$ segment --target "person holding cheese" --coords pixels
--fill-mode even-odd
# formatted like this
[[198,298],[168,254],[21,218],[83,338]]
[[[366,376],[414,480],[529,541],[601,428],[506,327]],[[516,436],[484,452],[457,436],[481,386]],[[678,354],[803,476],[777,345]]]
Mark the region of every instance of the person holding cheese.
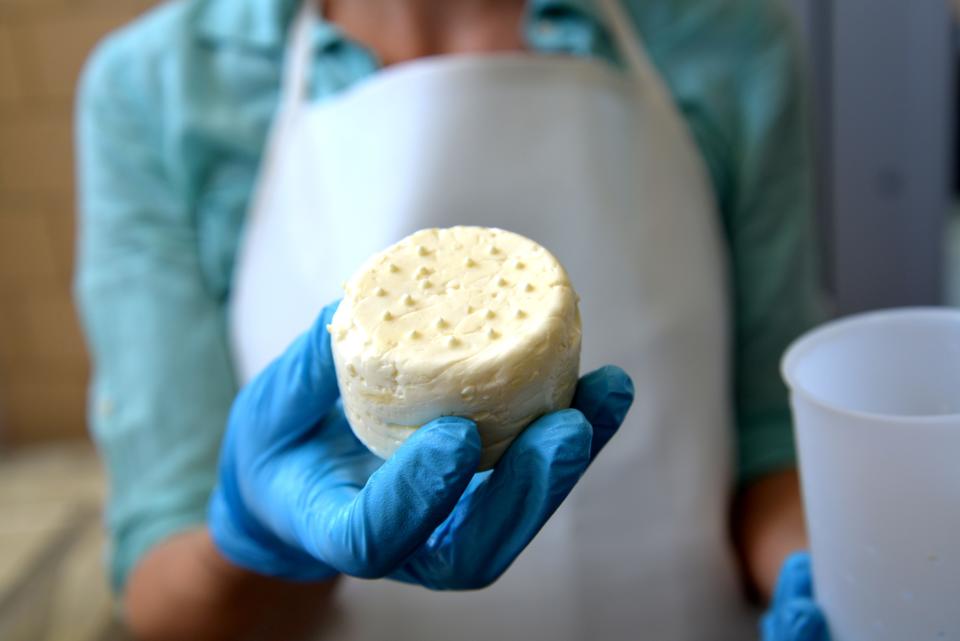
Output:
[[[103,41],[83,71],[77,111],[80,209],[77,297],[94,360],[90,423],[109,474],[110,571],[130,628],[142,639],[601,639],[827,641],[828,634],[811,589],[805,536],[787,399],[777,366],[786,344],[819,320],[806,102],[796,44],[785,10],[776,2],[753,0],[179,0],[158,8]],[[342,283],[371,256],[417,230],[459,226],[515,232],[550,250],[580,296],[583,376],[572,391],[571,408],[548,411],[496,450],[487,434],[517,401],[491,393],[485,417],[435,416],[406,430],[385,462],[363,447],[344,411],[368,411],[363,395],[340,396],[353,375],[331,346],[352,328],[334,318]],[[412,289],[394,304],[416,308],[425,330],[404,327],[389,348],[370,350],[364,382],[382,375],[381,365],[402,356],[415,372],[443,349],[473,349],[432,306],[418,306]],[[513,318],[512,326],[484,325],[485,340],[532,341],[549,317],[523,310],[523,297],[505,295],[481,311],[458,306],[456,323]],[[455,288],[480,246],[490,257],[505,249],[476,230],[444,265],[445,281],[415,286]],[[487,380],[468,358],[462,367],[438,369],[437,386],[472,403]],[[552,287],[557,281],[500,277],[496,286]],[[571,315],[548,336],[581,336]],[[380,409],[412,391],[394,372],[394,395]],[[511,251],[503,256],[503,270],[527,264]],[[426,257],[442,248],[422,243],[413,255]],[[398,314],[377,308],[384,324]],[[395,295],[379,284],[372,296]]]

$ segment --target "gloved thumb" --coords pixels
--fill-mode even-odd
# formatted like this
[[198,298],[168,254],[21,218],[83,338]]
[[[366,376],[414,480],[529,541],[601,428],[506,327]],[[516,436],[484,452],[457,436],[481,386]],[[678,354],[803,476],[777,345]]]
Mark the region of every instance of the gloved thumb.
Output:
[[768,613],[764,621],[764,641],[830,641],[826,620],[822,612],[813,600],[808,598],[797,598]]
[[806,552],[797,552],[788,557],[782,566],[770,611],[762,620],[763,641],[830,641],[830,635],[825,617],[814,600],[810,554]]
[[471,420],[455,417],[443,417],[427,424],[415,431],[394,454],[369,479],[361,491],[330,515],[328,531],[317,542],[316,555],[345,573],[362,578],[375,578],[387,575],[425,542],[435,528],[448,517],[473,476],[479,463],[481,444],[476,426]]
[[328,413],[339,396],[339,391],[327,327],[339,304],[337,300],[323,309],[311,327],[288,347],[286,351],[248,384],[241,392],[234,409],[248,414],[247,419],[271,431],[260,435],[266,440],[272,440],[272,434],[281,434],[288,438],[295,438],[313,426]]

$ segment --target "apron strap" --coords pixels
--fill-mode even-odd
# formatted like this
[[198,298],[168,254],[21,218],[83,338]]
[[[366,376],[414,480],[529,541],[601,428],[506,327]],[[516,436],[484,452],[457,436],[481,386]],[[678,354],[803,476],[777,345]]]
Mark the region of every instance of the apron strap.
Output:
[[614,38],[615,45],[623,56],[628,67],[643,85],[657,88],[662,96],[670,96],[663,83],[661,76],[654,66],[645,48],[643,40],[634,25],[623,5],[622,0],[598,0],[598,4],[608,24]]
[[294,20],[291,25],[287,48],[285,54],[281,86],[280,107],[287,107],[300,103],[305,100],[307,93],[307,82],[312,60],[312,53],[311,32],[316,20],[316,12],[314,0],[303,0]]

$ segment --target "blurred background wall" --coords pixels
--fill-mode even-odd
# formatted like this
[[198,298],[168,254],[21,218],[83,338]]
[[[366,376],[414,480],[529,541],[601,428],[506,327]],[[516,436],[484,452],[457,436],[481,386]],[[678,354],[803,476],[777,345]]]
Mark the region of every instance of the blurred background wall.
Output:
[[815,97],[820,198],[818,209],[823,251],[825,283],[833,298],[835,313],[844,314],[882,307],[944,303],[955,279],[947,266],[959,248],[950,239],[953,175],[956,60],[956,35],[951,4],[943,0],[790,0],[806,39]]
[[[940,0],[788,0],[806,37],[815,94],[821,192],[818,214],[822,239],[825,283],[838,313],[902,304],[930,304],[946,301],[945,291],[956,289],[954,302],[960,303],[960,224],[950,225],[956,47],[948,1]],[[98,38],[153,5],[152,0],[0,0],[0,446],[83,436],[87,363],[69,292],[74,226],[71,113],[75,81],[84,59]]]
[[146,0],[0,0],[0,442],[21,443],[83,434],[87,362],[69,294],[74,232],[72,141],[72,109],[75,81],[87,53],[103,34],[125,22],[153,3]]

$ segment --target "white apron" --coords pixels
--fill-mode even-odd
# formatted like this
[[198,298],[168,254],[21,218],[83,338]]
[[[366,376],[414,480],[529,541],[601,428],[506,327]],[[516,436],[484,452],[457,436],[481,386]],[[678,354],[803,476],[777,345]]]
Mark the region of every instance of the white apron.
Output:
[[627,421],[555,516],[507,573],[492,587],[481,592],[439,593],[390,581],[346,580],[338,600],[339,615],[325,638],[351,640],[578,640],[727,641],[756,638],[754,615],[742,602],[726,529],[732,438],[729,401],[727,261],[708,178],[692,139],[619,4],[600,2],[627,67],[622,71],[598,60],[524,54],[458,55],[421,59],[387,68],[331,99],[312,105],[305,96],[313,17],[304,9],[293,28],[280,108],[272,131],[235,274],[230,320],[233,346],[241,379],[246,382],[310,325],[323,305],[341,295],[340,284],[370,255],[419,228],[463,224],[501,227],[528,236],[550,249],[564,265],[581,297],[584,372],[605,363],[618,363],[632,375],[638,395]]

